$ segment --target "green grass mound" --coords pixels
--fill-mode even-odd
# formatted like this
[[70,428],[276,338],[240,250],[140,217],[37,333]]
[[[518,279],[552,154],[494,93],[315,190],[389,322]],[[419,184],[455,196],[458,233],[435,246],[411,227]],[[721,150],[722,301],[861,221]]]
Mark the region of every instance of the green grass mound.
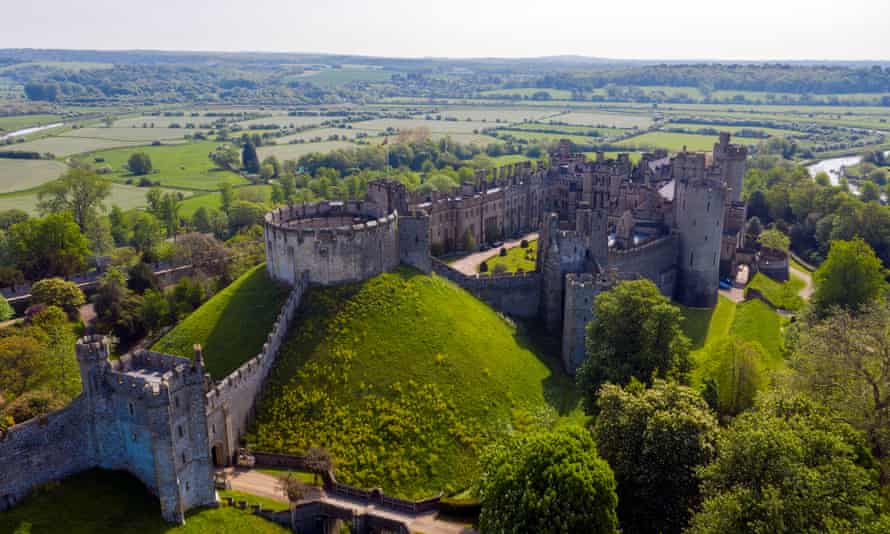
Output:
[[[285,533],[290,531],[269,521],[235,508],[197,509],[187,513],[185,526],[175,526],[162,521],[158,500],[149,493],[141,482],[127,473],[98,470],[91,470],[70,477],[58,483],[49,484],[6,512],[0,513],[0,533],[40,534],[64,532],[68,534],[92,534],[110,532],[140,534],[214,534],[218,533],[273,534]],[[257,502],[256,498],[250,497],[251,502]]]
[[522,431],[554,423],[561,415],[576,414],[577,400],[571,380],[561,373],[557,361],[539,358],[529,339],[478,299],[442,278],[402,268],[359,284],[309,289],[273,370],[248,441],[255,450],[300,453],[313,446],[322,446],[333,452],[338,480],[362,487],[382,487],[385,491],[405,497],[416,498],[463,489],[477,476],[477,456],[483,446],[514,429]]
[[750,289],[757,289],[772,303],[777,307],[792,311],[799,311],[804,305],[804,300],[799,296],[799,292],[805,287],[805,282],[793,275],[787,282],[779,282],[761,273],[756,273],[748,287]]
[[263,264],[250,270],[201,306],[152,346],[152,350],[191,358],[193,354],[193,344],[198,343],[202,344],[206,368],[214,379],[222,379],[245,362],[259,353],[288,294],[288,289],[269,278]]

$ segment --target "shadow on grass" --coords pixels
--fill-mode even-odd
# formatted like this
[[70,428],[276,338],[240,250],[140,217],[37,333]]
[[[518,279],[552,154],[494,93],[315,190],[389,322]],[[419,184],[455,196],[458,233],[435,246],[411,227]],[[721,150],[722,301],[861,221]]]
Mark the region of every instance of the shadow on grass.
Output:
[[712,318],[716,308],[690,308],[681,306],[681,310],[683,317],[681,324],[682,331],[690,338],[692,345],[691,350],[697,350],[703,348],[707,339],[708,334]]
[[561,350],[561,340],[545,331],[542,325],[529,321],[527,322],[516,322],[517,328],[514,337],[519,346],[533,353],[538,360],[546,366],[550,372],[547,378],[542,381],[542,388],[545,401],[561,416],[567,416],[578,408],[581,398],[580,392],[575,383],[574,378],[566,373],[563,368],[560,356]]

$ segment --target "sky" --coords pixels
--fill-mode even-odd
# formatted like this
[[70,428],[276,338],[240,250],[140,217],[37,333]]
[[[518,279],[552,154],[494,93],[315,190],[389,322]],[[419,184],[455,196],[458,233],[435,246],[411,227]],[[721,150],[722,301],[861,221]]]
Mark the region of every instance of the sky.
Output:
[[890,0],[649,0],[567,0],[557,1],[535,0],[375,0],[44,0],[26,1],[0,0],[0,12],[5,20],[0,33],[0,48],[132,49],[297,52],[318,52],[395,57],[529,57],[568,55],[629,59],[712,59],[735,60],[795,59],[890,60]]

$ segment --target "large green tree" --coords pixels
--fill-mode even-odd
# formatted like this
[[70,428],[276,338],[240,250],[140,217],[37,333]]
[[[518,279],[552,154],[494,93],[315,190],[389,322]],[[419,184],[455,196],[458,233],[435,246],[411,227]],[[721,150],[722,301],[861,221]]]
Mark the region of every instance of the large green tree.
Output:
[[29,279],[34,280],[50,276],[64,276],[80,272],[85,268],[85,259],[89,253],[89,243],[69,213],[54,213],[40,219],[30,219],[13,226],[9,233],[9,244],[15,263]]
[[242,161],[243,167],[248,173],[255,174],[260,173],[260,161],[257,154],[256,148],[252,142],[246,142],[242,149]]
[[81,289],[73,282],[64,280],[60,278],[47,278],[34,283],[31,288],[31,297],[32,303],[58,307],[70,314],[76,313],[78,307],[85,303],[85,296]]
[[792,384],[799,390],[828,405],[846,422],[864,432],[876,456],[883,462],[882,481],[890,484],[890,305],[884,300],[864,306],[856,316],[841,307],[823,320],[813,321],[801,327],[798,345],[792,357],[792,367],[796,371],[792,376]]
[[647,390],[637,381],[625,388],[610,384],[602,386],[597,400],[598,414],[592,431],[600,454],[615,472],[619,501],[618,513],[622,529],[626,533],[649,532],[680,532],[687,524],[691,511],[699,502],[699,487],[696,470],[710,461],[716,452],[717,421],[700,395],[690,388],[658,380]]
[[625,385],[634,377],[646,383],[651,383],[653,378],[672,377],[685,382],[690,368],[689,352],[691,343],[680,328],[682,317],[680,310],[664,297],[652,282],[644,279],[623,282],[613,288],[598,295],[594,303],[594,318],[587,326],[587,359],[578,371],[578,380],[584,391],[584,401],[589,412],[593,412],[598,388],[604,381]]
[[127,165],[131,173],[135,175],[146,175],[152,172],[153,166],[150,157],[144,152],[130,154]]
[[756,532],[763,533],[876,532],[888,520],[880,518],[880,498],[872,460],[861,436],[822,407],[802,397],[774,394],[758,399],[758,409],[741,414],[718,437],[716,460],[701,470],[703,503],[700,511],[694,515],[688,532],[695,534]]
[[95,219],[99,210],[105,210],[103,202],[110,194],[111,182],[102,178],[91,169],[83,167],[74,167],[65,173],[60,179],[45,186],[38,194],[38,209],[43,215],[66,211],[70,213],[82,231],[86,228],[87,224]]
[[505,533],[532,532],[540,534],[585,532],[590,533],[618,533],[616,510],[615,478],[607,463],[598,456],[593,440],[586,430],[579,428],[569,428],[562,431],[518,436],[503,444],[494,445],[482,458],[482,476],[479,483],[479,494],[483,505],[479,521],[483,533]]
[[821,315],[828,313],[831,308],[836,306],[855,311],[874,300],[884,292],[887,286],[885,279],[886,271],[872,248],[859,237],[850,241],[836,241],[832,242],[828,257],[815,273],[816,290],[812,301],[815,311]]
[[729,337],[713,344],[707,348],[709,364],[704,371],[706,388],[705,399],[721,416],[732,417],[752,407],[757,393],[766,385],[767,379],[762,363],[767,358],[760,343],[753,343],[734,337]]

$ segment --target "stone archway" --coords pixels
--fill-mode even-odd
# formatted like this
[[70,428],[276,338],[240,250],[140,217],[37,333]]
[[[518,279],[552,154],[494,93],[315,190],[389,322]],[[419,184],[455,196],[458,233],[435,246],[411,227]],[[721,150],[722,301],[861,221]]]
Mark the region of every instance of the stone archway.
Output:
[[213,463],[215,467],[224,467],[228,466],[228,459],[225,454],[223,445],[221,442],[217,442],[212,446],[211,453]]

